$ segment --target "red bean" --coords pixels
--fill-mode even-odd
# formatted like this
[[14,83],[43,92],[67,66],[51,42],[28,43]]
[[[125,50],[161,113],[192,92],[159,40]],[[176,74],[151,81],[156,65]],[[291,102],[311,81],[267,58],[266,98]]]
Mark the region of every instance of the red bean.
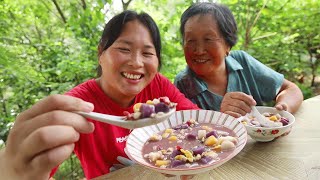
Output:
[[183,124],[181,125],[175,126],[173,129],[175,130],[186,129],[189,127],[187,124]]
[[186,139],[192,141],[192,140],[196,140],[196,135],[191,133],[188,133],[185,137]]

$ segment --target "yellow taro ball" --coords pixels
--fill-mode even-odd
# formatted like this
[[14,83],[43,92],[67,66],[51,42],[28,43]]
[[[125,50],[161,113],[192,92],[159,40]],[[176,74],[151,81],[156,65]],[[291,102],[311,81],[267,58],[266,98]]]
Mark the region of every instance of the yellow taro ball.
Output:
[[140,107],[142,103],[136,103],[133,107],[134,112],[139,112],[140,111]]
[[187,158],[183,155],[178,155],[174,157],[176,158],[174,159],[179,160],[183,160]]
[[162,136],[164,138],[168,138],[170,134],[171,133],[163,133]]
[[207,146],[211,146],[215,145],[218,141],[213,135],[211,136],[209,136],[205,141],[205,145]]
[[154,104],[153,101],[149,100],[145,103],[148,104],[153,105]]
[[192,158],[193,157],[192,153],[188,150],[180,149],[181,152],[185,154],[184,155],[188,158]]
[[155,164],[155,165],[161,167],[159,166],[167,165],[171,162],[168,160],[157,160]]
[[268,118],[272,121],[276,121],[277,119],[277,117],[275,115]]
[[165,130],[165,133],[172,133],[173,131],[174,130],[169,128]]
[[170,141],[176,141],[177,139],[177,137],[175,136],[171,136],[167,139]]
[[193,157],[189,158],[186,159],[190,162],[193,162]]
[[211,149],[217,152],[220,152],[221,150],[221,145],[216,145],[218,146],[215,146]]

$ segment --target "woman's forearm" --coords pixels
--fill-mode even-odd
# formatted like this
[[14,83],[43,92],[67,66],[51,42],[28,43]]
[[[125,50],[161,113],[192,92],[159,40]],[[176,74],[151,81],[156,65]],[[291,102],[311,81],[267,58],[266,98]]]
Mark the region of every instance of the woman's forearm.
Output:
[[303,100],[303,95],[301,91],[297,85],[285,79],[283,84],[276,98],[276,104],[285,104],[283,105],[288,107],[287,108],[286,110],[292,113],[296,112],[299,108]]

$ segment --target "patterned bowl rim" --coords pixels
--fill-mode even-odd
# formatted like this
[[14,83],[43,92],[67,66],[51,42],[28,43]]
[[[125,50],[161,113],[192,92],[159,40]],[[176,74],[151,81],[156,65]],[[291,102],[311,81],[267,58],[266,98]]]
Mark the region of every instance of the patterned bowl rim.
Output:
[[[238,139],[238,143],[232,153],[231,153],[225,158],[210,164],[194,167],[184,169],[178,168],[159,168],[151,165],[143,158],[140,149],[140,156],[142,157],[137,157],[136,153],[132,153],[137,146],[136,146],[135,142],[139,141],[144,144],[147,140],[140,140],[136,134],[139,134],[139,131],[144,131],[147,135],[149,132],[145,129],[151,129],[151,126],[144,127],[135,129],[131,132],[127,139],[126,146],[128,157],[139,164],[148,168],[153,169],[157,171],[165,171],[169,173],[172,172],[186,172],[186,174],[192,174],[192,172],[201,169],[206,169],[210,170],[219,166],[231,159],[235,156],[243,149],[246,144],[248,138],[247,131],[244,125],[239,121],[235,118],[231,116],[217,111],[207,110],[183,110],[181,111],[177,111],[171,116],[166,120],[156,125],[152,125],[154,129],[159,130],[156,132],[159,132],[169,127],[173,127],[174,121],[175,121],[177,125],[181,124],[192,118],[199,122],[212,123],[210,124],[222,125],[236,133]],[[199,121],[200,116],[205,116]],[[187,117],[189,114],[190,118]],[[150,136],[153,134],[149,134]]]

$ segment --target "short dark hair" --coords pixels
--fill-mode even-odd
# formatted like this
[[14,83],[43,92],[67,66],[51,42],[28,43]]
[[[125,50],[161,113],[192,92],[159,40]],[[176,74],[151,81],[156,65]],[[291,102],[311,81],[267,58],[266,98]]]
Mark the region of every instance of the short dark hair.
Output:
[[223,37],[228,45],[229,45],[231,49],[237,42],[238,39],[237,34],[237,25],[233,15],[230,9],[226,6],[221,4],[215,3],[205,2],[201,2],[203,3],[197,3],[193,4],[184,11],[181,17],[180,22],[180,30],[182,37],[183,40],[184,38],[185,25],[187,21],[187,20],[196,15],[201,15],[210,14],[216,22],[218,26],[220,32]]
[[[102,53],[112,45],[120,35],[123,29],[124,25],[128,22],[135,20],[137,20],[143,24],[149,31],[154,45],[156,50],[156,54],[158,58],[158,64],[159,62],[158,70],[160,70],[161,66],[161,42],[160,33],[157,25],[150,15],[146,13],[142,12],[139,15],[137,12],[130,10],[126,10],[121,13],[115,16],[111,19],[109,21],[105,26],[98,47],[98,57],[100,57]],[[102,70],[100,64],[97,68],[97,74],[99,78],[102,74]]]

